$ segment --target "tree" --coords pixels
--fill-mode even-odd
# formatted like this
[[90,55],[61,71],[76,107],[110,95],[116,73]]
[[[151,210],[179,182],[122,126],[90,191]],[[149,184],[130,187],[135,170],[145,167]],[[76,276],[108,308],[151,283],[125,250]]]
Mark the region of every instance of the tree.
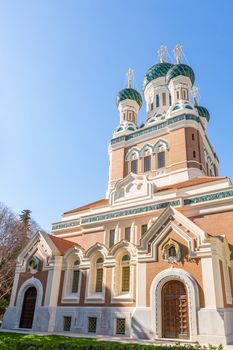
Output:
[[26,244],[29,238],[33,236],[40,228],[38,224],[31,218],[31,211],[27,209],[22,211],[20,218],[8,208],[3,204],[0,203],[0,314],[2,309],[2,305],[7,305],[9,301],[12,287],[13,285],[16,262],[17,257],[23,248]]
[[21,214],[19,215],[21,223],[22,223],[22,228],[26,237],[30,236],[29,235],[30,228],[31,214],[31,210],[27,209],[23,209],[25,210],[22,210]]

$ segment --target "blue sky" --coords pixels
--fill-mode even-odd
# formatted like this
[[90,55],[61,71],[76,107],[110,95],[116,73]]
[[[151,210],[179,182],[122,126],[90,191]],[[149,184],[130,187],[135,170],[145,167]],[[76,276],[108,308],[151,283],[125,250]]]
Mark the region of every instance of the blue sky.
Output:
[[[118,110],[115,105],[115,96],[120,89],[126,86],[126,72],[129,66],[135,70],[134,87],[141,91],[141,81],[146,70],[157,61],[156,51],[161,44],[167,44],[172,57],[172,50],[177,43],[183,44],[185,56],[195,72],[196,78],[195,85],[200,88],[199,104],[206,106],[211,114],[208,135],[220,159],[220,175],[233,176],[232,148],[233,150],[232,79],[233,46],[232,42],[233,30],[233,4],[231,0],[226,1],[200,0],[191,1],[175,0],[126,0],[62,0],[0,0],[0,200],[17,212],[30,207],[34,217],[45,230],[49,230],[51,222],[58,221],[62,212],[104,197],[106,192],[108,176],[108,143],[119,120]],[[145,120],[145,108],[141,109],[139,121]]]

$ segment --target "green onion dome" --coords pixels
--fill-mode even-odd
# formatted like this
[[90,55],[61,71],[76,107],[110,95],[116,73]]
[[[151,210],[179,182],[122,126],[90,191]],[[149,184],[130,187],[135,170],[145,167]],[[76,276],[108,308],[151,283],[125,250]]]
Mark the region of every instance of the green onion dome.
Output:
[[160,77],[165,77],[170,68],[173,67],[173,64],[169,63],[159,63],[152,66],[152,67],[148,69],[144,76],[142,84],[143,92],[149,82]]
[[126,89],[122,89],[117,95],[116,100],[117,107],[121,101],[128,99],[133,100],[137,102],[140,108],[141,108],[142,104],[142,98],[139,92],[136,90],[132,88],[124,88]]
[[196,108],[200,117],[202,117],[206,118],[206,119],[209,123],[210,117],[209,111],[204,107],[202,106],[196,106]]
[[167,72],[166,77],[167,84],[169,84],[170,80],[178,76],[184,76],[189,77],[193,86],[193,84],[195,80],[195,76],[193,71],[192,68],[185,64],[178,64],[176,65],[175,65]]

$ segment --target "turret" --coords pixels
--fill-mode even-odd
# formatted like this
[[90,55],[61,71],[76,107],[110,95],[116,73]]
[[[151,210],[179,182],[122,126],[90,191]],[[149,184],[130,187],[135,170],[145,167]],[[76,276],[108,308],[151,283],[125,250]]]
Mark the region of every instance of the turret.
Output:
[[171,100],[169,91],[166,82],[166,75],[169,70],[173,67],[173,64],[165,62],[165,53],[166,47],[162,45],[158,51],[160,58],[160,63],[154,65],[148,69],[144,76],[143,81],[143,88],[144,96],[146,101],[147,119],[148,122],[160,119],[167,111],[170,105]]
[[168,71],[166,75],[166,81],[171,97],[171,104],[173,105],[181,100],[188,102],[190,101],[190,94],[195,78],[194,72],[193,72],[192,68],[185,64],[180,64],[180,55],[182,46],[178,44],[175,48],[174,51],[176,59],[176,65],[173,65]]
[[120,126],[117,128],[116,133],[118,132],[127,131],[132,131],[136,130],[137,126],[137,116],[140,109],[142,105],[142,98],[139,92],[136,90],[132,88],[133,73],[133,69],[129,69],[127,74],[128,76],[128,87],[124,89],[123,89],[117,94],[116,101],[117,106],[120,113]]

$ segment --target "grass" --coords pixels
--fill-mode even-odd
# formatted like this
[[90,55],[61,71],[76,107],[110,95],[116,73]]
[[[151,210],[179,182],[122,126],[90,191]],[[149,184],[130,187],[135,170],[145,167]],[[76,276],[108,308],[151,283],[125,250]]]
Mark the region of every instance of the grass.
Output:
[[71,350],[96,350],[103,350],[147,350],[151,349],[158,350],[196,350],[194,349],[222,350],[222,346],[216,347],[209,345],[208,348],[196,346],[188,346],[177,344],[172,346],[160,345],[147,345],[131,344],[112,342],[106,342],[93,338],[74,338],[65,336],[51,335],[36,335],[30,334],[14,333],[0,332],[0,350]]

